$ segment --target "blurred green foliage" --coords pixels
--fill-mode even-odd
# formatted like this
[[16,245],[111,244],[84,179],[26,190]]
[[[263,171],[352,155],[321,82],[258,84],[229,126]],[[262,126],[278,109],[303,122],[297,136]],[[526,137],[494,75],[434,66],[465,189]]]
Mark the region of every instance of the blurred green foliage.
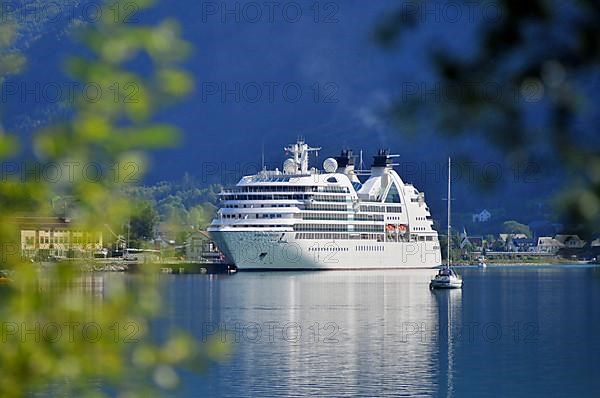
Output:
[[[416,130],[424,123],[434,122],[439,131],[457,139],[482,138],[490,145],[502,151],[511,166],[525,170],[532,164],[551,169],[559,168],[567,170],[564,192],[558,196],[556,203],[567,225],[584,233],[599,232],[600,218],[600,154],[597,119],[583,124],[582,117],[593,115],[598,104],[597,91],[589,85],[598,79],[600,59],[600,3],[592,0],[565,1],[535,0],[498,0],[492,3],[462,2],[452,4],[465,15],[476,6],[497,10],[497,18],[483,18],[456,22],[477,24],[474,36],[476,50],[463,53],[439,40],[426,47],[436,75],[436,92],[451,93],[446,100],[431,100],[432,96],[422,95],[399,99],[389,109],[393,119],[401,122],[403,131]],[[407,32],[419,29],[423,24],[440,22],[440,14],[427,19],[424,13],[414,12],[417,7],[427,7],[423,1],[413,1],[409,7],[400,6],[375,28],[375,37],[381,45],[388,48],[402,42]],[[446,23],[449,32],[444,32],[444,24],[436,25],[446,40],[452,41],[451,23]]]
[[[41,179],[22,180],[16,177],[0,180],[0,267],[9,270],[10,280],[0,285],[0,318],[2,322],[0,346],[0,397],[22,397],[37,391],[51,391],[52,395],[102,397],[110,394],[122,397],[153,396],[178,385],[177,368],[183,366],[196,370],[224,357],[227,347],[217,342],[199,345],[187,335],[174,332],[164,341],[153,343],[148,328],[149,322],[161,309],[158,279],[150,267],[140,274],[126,278],[112,278],[105,284],[105,278],[81,273],[76,263],[59,263],[41,270],[33,264],[23,262],[20,255],[19,228],[11,221],[15,215],[51,215],[55,197],[69,197],[77,209],[73,222],[82,230],[100,231],[103,225],[122,223],[134,210],[123,188],[127,183],[127,165],[135,164],[142,171],[147,162],[144,156],[145,150],[174,144],[178,139],[174,127],[154,123],[151,118],[154,111],[184,95],[192,88],[192,78],[178,66],[191,49],[180,37],[177,24],[169,20],[152,27],[125,23],[109,17],[111,13],[105,12],[106,17],[83,29],[78,37],[90,50],[85,56],[72,57],[66,63],[69,73],[80,82],[101,87],[106,94],[110,86],[114,92],[93,99],[81,94],[75,103],[72,118],[35,133],[33,145],[39,162],[77,162],[81,165],[93,163],[107,171],[98,180],[90,181],[75,173],[51,184]],[[10,46],[19,26],[5,21],[0,29],[0,84],[8,74],[17,73],[25,64],[22,56]],[[16,135],[0,130],[0,161],[16,154],[18,141]],[[142,76],[127,67],[135,60],[146,63],[150,72]],[[135,0],[140,9],[150,5],[151,1]],[[111,0],[106,6],[124,5],[125,1]]]
[[[203,188],[201,183],[187,173],[179,182],[172,181],[170,182],[164,181],[148,186],[139,186],[129,185],[123,188],[124,194],[141,204],[137,207],[143,208],[151,207],[156,215],[154,219],[153,228],[155,232],[159,229],[165,235],[179,244],[185,243],[190,233],[194,231],[206,229],[216,214],[217,210],[218,194],[222,189],[221,185],[213,184]],[[133,240],[145,234],[134,233],[132,228],[132,241],[139,246],[143,243],[143,239]]]

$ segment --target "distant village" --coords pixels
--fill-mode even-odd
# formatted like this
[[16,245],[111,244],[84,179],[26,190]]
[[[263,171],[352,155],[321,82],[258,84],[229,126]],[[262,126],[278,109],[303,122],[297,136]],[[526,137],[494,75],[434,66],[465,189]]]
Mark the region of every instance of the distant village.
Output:
[[[457,235],[454,239],[458,244],[461,257],[466,260],[482,253],[489,257],[496,257],[500,259],[533,260],[537,258],[546,260],[550,258],[590,262],[597,260],[600,255],[600,235],[586,241],[578,235],[564,233],[562,224],[544,220],[538,220],[523,224],[513,220],[493,223],[498,232],[491,234],[469,234],[466,226],[459,232],[454,230]],[[471,214],[471,228],[481,230],[489,230],[485,225],[494,221],[494,214],[485,208],[477,212]]]

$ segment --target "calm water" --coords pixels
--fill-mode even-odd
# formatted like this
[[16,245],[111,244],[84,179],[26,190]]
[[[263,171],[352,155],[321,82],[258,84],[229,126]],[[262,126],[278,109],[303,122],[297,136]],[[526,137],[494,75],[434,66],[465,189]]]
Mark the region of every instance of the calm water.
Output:
[[336,272],[302,273],[241,273],[231,276],[165,276],[165,296],[170,309],[160,327],[176,325],[192,332],[200,339],[216,334],[234,345],[228,362],[214,365],[205,375],[184,374],[184,388],[176,394],[182,397],[307,396],[564,397],[598,397],[600,375],[597,370],[600,359],[600,268],[570,267],[519,268],[489,267],[485,270],[461,269],[465,284],[462,291],[429,291],[427,282],[434,271]]

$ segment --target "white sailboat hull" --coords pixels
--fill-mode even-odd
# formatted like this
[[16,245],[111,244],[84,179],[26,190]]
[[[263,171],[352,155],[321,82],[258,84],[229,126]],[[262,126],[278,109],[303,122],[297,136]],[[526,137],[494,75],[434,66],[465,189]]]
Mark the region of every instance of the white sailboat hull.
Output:
[[462,288],[463,284],[463,283],[462,279],[456,278],[450,278],[446,280],[442,280],[435,278],[431,280],[430,285],[431,288],[442,289],[447,289]]

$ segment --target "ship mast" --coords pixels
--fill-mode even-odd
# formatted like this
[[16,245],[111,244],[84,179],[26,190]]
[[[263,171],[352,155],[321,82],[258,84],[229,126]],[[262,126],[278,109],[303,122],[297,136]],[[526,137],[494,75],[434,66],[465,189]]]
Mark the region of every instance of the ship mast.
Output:
[[447,204],[447,267],[450,268],[451,264],[451,250],[450,252],[451,246],[451,159],[449,156],[448,161],[448,181]]
[[291,144],[284,148],[287,153],[291,153],[293,156],[292,160],[296,168],[296,172],[303,174],[307,174],[309,170],[309,162],[308,158],[309,152],[316,152],[318,157],[318,152],[322,148],[314,148],[307,145],[303,139],[298,139],[296,144]]

